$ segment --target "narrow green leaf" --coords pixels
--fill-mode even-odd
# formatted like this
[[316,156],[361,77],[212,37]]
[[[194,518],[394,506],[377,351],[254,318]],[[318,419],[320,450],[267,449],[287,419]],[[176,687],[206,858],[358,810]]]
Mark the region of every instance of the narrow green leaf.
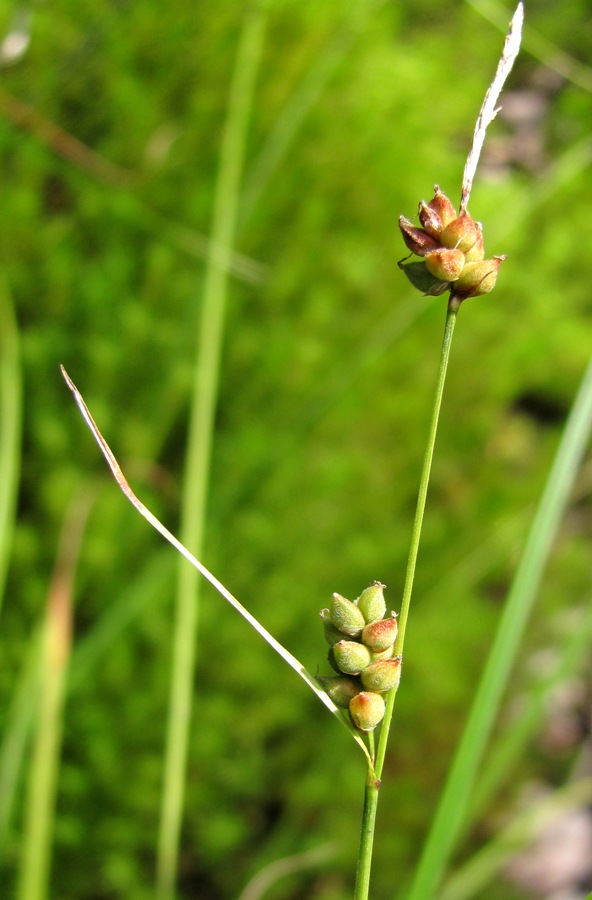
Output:
[[464,823],[471,794],[479,766],[496,717],[541,580],[544,569],[573,485],[592,427],[592,360],[585,373],[569,417],[550,473],[514,580],[507,598],[496,636],[459,745],[418,867],[407,900],[421,900],[433,896],[456,845]]

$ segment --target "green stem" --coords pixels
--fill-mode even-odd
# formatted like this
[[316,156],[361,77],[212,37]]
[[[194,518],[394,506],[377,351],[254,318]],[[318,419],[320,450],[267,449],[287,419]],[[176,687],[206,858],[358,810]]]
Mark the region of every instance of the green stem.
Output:
[[[453,335],[460,302],[455,296],[451,295],[447,310],[444,335],[440,359],[438,377],[430,426],[421,476],[408,560],[400,614],[398,635],[395,645],[395,654],[402,657],[415,573],[429,481],[445,382]],[[381,778],[392,715],[398,684],[389,693],[385,715],[381,728],[376,761],[376,776]]]
[[[395,646],[395,653],[402,656],[424,514],[441,405],[453,334],[460,302],[453,294],[448,305],[434,404],[421,476],[416,510],[412,534],[400,615],[398,636]],[[385,715],[381,726],[374,773],[369,770],[365,791],[365,796],[354,900],[367,900],[368,896],[376,815],[378,803],[378,794],[396,693],[398,688],[398,683],[389,693]]]
[[366,782],[358,861],[354,896],[354,900],[367,900],[369,892],[376,815],[378,803],[379,783],[373,776],[373,772],[369,766]]

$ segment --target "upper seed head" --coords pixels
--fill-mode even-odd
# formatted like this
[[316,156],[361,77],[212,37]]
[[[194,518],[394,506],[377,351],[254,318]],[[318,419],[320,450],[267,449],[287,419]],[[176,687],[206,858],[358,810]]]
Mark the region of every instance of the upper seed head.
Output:
[[405,274],[413,286],[427,296],[438,296],[446,291],[451,286],[432,274],[427,268],[425,261],[407,263],[399,262],[399,266]]
[[480,230],[468,212],[464,211],[460,216],[450,222],[443,230],[440,236],[441,243],[445,246],[459,249],[464,252],[469,251],[476,242]]
[[465,257],[463,252],[459,249],[455,249],[442,247],[427,254],[425,260],[427,269],[436,277],[445,282],[452,282],[457,280],[463,270],[465,263]]
[[476,239],[475,243],[469,250],[465,252],[465,257],[467,262],[483,260],[484,256],[484,247],[482,227],[479,222],[475,222],[476,227],[477,225]]
[[423,228],[428,234],[438,240],[444,226],[438,212],[422,200],[419,205],[419,219]]
[[442,223],[442,227],[446,227],[457,215],[456,209],[446,195],[440,189],[436,184],[434,188],[435,193],[433,199],[426,205],[438,215]]
[[411,252],[423,257],[428,252],[435,249],[439,246],[437,240],[421,228],[415,227],[411,221],[402,216],[399,219],[399,227],[406,245]]
[[483,295],[492,291],[496,282],[500,265],[507,258],[502,255],[489,260],[470,262],[466,264],[460,277],[454,286],[455,293],[464,299]]

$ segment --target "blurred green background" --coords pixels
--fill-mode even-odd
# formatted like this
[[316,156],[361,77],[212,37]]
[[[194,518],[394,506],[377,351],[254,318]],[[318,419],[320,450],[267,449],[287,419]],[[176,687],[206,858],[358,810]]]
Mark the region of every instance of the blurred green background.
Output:
[[[31,40],[19,55],[5,40],[0,87],[0,132],[3,304],[15,304],[24,397],[20,486],[1,628],[0,707],[9,716],[45,606],[63,523],[71,506],[91,497],[76,575],[73,643],[59,778],[51,895],[62,900],[152,897],[170,671],[176,557],[118,492],[59,375],[62,362],[76,382],[139,495],[173,531],[178,530],[189,400],[222,123],[245,3],[144,0],[140,3],[57,0],[50,4],[7,3],[0,13],[2,36],[24,29]],[[387,599],[398,610],[443,327],[446,300],[416,294],[395,264],[406,253],[395,222],[400,214],[412,217],[437,182],[456,201],[477,112],[499,56],[512,7],[495,3],[278,0],[270,3],[249,135],[228,311],[209,496],[204,561],[260,620],[312,671],[328,672],[318,613],[335,590],[353,599],[375,578],[388,584]],[[524,49],[509,82],[505,108],[490,131],[469,208],[483,223],[487,255],[507,253],[494,295],[465,302],[459,316],[436,453],[400,690],[379,810],[373,898],[402,897],[425,834],[569,407],[590,354],[590,162],[592,158],[592,21],[587,0],[528,2]],[[327,864],[278,881],[269,897],[338,900],[351,896],[365,769],[359,749],[294,674],[208,586],[200,618],[187,804],[182,839],[179,898],[235,898],[257,872],[274,860],[335,841],[339,852]],[[591,465],[587,462],[556,546],[506,707],[509,721],[590,600]],[[546,741],[543,723],[465,847],[466,854],[481,846],[530,781],[559,784],[580,752],[581,729],[570,740]],[[23,770],[0,872],[6,898],[14,891],[22,823]],[[500,879],[486,898],[532,896]],[[576,722],[583,708],[567,705]]]

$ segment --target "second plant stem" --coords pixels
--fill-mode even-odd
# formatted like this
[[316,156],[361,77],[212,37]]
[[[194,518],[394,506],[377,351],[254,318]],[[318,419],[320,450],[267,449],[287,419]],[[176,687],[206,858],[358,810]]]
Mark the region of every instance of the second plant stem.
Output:
[[[421,475],[400,613],[398,634],[395,646],[395,654],[402,657],[424,515],[429,481],[452,339],[461,300],[451,294],[448,305],[434,402],[427,443]],[[398,684],[388,694],[385,714],[380,731],[374,772],[369,771],[365,789],[364,806],[354,900],[367,900],[368,896],[376,815],[378,803],[378,795],[392,715]]]

